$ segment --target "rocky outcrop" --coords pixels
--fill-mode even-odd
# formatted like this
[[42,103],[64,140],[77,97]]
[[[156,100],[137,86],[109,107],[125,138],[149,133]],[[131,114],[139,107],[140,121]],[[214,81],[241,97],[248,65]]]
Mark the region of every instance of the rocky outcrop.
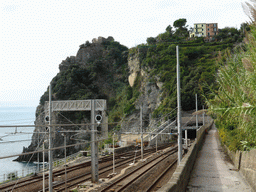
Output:
[[102,44],[102,43],[106,42],[110,41],[108,42],[114,41],[114,38],[110,36],[107,39],[102,37],[100,37],[92,39],[92,43],[91,43],[88,41],[87,41],[79,46],[80,48],[77,53],[76,56],[71,56],[66,58],[66,60],[63,60],[59,66],[60,71],[63,71],[68,69],[68,68],[71,64],[75,64],[86,65],[88,62],[93,61],[93,60],[102,56],[104,48]]
[[122,124],[122,130],[125,131],[137,131],[140,126],[140,109],[142,106],[143,122],[143,127],[146,129],[151,129],[150,125],[153,124],[155,120],[152,118],[152,114],[155,109],[160,105],[161,101],[161,96],[163,83],[159,81],[159,78],[155,77],[157,79],[152,79],[147,71],[151,71],[149,70],[144,68],[141,64],[141,62],[139,57],[141,50],[139,53],[139,50],[137,54],[133,54],[128,57],[129,77],[128,76],[129,84],[131,87],[135,86],[135,81],[138,75],[140,75],[141,79],[140,95],[139,97],[135,102],[135,107],[137,110],[132,114],[125,118],[125,119]]
[[128,57],[128,61],[129,73],[130,74],[128,78],[129,83],[132,88],[133,86],[135,81],[138,74],[139,73],[141,72],[140,63],[138,56],[139,55],[132,55]]
[[[121,45],[117,42],[113,42],[115,38],[111,37],[106,38],[100,37],[93,39],[91,43],[88,41],[81,45],[76,55],[77,56],[71,56],[62,61],[59,67],[60,72],[52,79],[52,99],[55,100],[103,99],[110,98],[115,96],[115,88],[112,82],[117,83],[123,80],[123,76],[115,72],[126,67],[127,67],[127,59],[125,62],[115,55],[121,55],[122,51],[127,50],[125,46]],[[35,123],[36,127],[33,134],[31,144],[23,149],[23,153],[33,151],[42,150],[43,142],[47,150],[49,145],[48,140],[49,135],[48,133],[47,122],[45,121],[47,108],[45,110],[44,101],[48,101],[49,95],[48,91],[46,91],[40,100],[41,105],[37,106]],[[75,144],[78,142],[90,140],[90,134],[89,127],[75,127],[71,125],[70,126],[60,127],[52,127],[53,137],[53,147],[64,146],[64,137],[60,131],[67,130],[73,130],[66,133],[67,145]],[[63,112],[59,113],[55,112],[52,115],[52,124],[70,124],[74,123],[81,124],[90,123],[90,113],[83,112],[79,113],[69,112]],[[16,161],[37,161],[37,155],[25,155],[17,158]],[[67,155],[74,153],[85,148],[85,145],[78,145],[67,149]],[[53,151],[53,158],[64,157],[64,149],[58,149]],[[85,132],[77,134],[73,131],[77,129],[83,129]],[[42,159],[42,154],[40,154],[40,159]],[[79,94],[78,92],[83,92]]]

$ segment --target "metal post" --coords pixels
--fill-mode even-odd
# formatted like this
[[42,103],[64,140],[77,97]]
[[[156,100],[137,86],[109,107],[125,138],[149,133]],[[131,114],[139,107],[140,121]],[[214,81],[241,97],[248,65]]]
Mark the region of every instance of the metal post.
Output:
[[115,141],[114,143],[115,136],[115,132],[113,135],[113,174],[115,174]]
[[158,135],[156,135],[156,153],[157,151],[157,141],[158,137],[157,139]]
[[142,112],[143,108],[141,105],[140,115],[141,129],[141,160],[143,160],[143,121],[142,123],[143,119],[142,117],[143,113],[143,110]]
[[43,143],[43,192],[45,192],[45,158],[44,145],[44,141]]
[[[168,144],[170,141],[170,134],[168,134]],[[171,133],[170,126],[169,128],[169,133]]]
[[196,127],[198,130],[198,113],[197,115],[198,109],[197,97],[197,93],[195,97],[196,99]]
[[205,125],[205,118],[204,105],[203,106],[203,125]]
[[150,137],[149,135],[149,145],[147,146],[151,146],[151,137],[152,137],[151,133],[149,133]]
[[98,178],[98,149],[96,139],[96,133],[95,127],[96,129],[95,122],[95,100],[91,100],[91,136],[92,134],[91,138],[92,142],[91,143],[91,159],[92,177],[92,183],[97,183],[99,181]]
[[187,129],[185,129],[185,140],[186,150],[188,148],[188,144],[187,133]]
[[51,151],[52,145],[52,134],[51,119],[51,113],[52,109],[51,100],[51,83],[49,86],[49,154],[48,152],[49,156],[49,192],[52,192],[52,183],[53,179],[52,170],[53,172],[52,167],[53,169],[52,164],[52,159],[53,161],[52,154],[52,149]]
[[[37,153],[37,163],[38,161],[37,170],[38,174],[40,170],[38,169],[40,168],[39,163],[39,153]],[[36,150],[39,150],[39,129],[38,132],[38,148],[37,146],[38,149]]]
[[178,135],[178,164],[180,164],[182,157],[182,137],[181,120],[181,106],[180,89],[180,74],[179,57],[179,46],[176,46],[177,58],[177,107],[178,111],[177,116]]
[[67,178],[66,165],[66,134],[64,134],[64,140],[65,154],[65,165],[64,163],[65,169],[65,191],[67,192]]

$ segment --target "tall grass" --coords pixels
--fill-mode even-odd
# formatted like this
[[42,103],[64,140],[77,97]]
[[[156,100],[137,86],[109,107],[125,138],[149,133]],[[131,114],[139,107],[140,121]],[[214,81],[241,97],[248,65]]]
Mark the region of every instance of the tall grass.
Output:
[[[216,119],[216,124],[219,130],[219,133],[222,140],[231,150],[249,150],[252,148],[256,148],[256,25],[254,21],[251,22],[251,31],[247,34],[245,39],[246,45],[244,46],[238,46],[233,53],[227,51],[225,55],[219,55],[218,62],[220,68],[217,74],[217,82],[220,88],[216,91],[212,91],[213,99],[207,101],[210,113],[214,115]],[[249,9],[253,9],[252,5]]]

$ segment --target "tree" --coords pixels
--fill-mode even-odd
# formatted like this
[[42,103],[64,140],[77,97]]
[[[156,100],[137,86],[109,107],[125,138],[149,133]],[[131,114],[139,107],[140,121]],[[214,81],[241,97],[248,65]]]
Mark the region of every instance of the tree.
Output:
[[185,27],[187,20],[184,18],[180,19],[179,19],[173,22],[175,23],[172,25],[176,28],[182,29],[180,28],[185,28]]
[[147,43],[148,45],[152,45],[156,44],[156,39],[154,37],[151,37],[147,38]]
[[240,27],[240,31],[244,33],[246,31],[250,31],[250,26],[246,23],[242,23]]
[[173,25],[176,29],[175,34],[173,35],[180,37],[185,38],[183,37],[188,37],[189,35],[188,30],[186,24],[187,20],[183,18],[181,19],[179,19],[173,22],[175,23]]
[[173,34],[172,28],[171,25],[168,25],[166,29],[166,32],[170,33],[168,34]]

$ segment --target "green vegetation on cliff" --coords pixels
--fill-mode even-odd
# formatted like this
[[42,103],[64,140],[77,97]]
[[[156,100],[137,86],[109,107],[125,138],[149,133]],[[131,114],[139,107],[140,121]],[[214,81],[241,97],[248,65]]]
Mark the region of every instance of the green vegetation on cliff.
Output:
[[[128,80],[129,73],[128,64],[128,58],[134,56],[139,58],[140,64],[140,69],[147,73],[147,84],[153,84],[162,83],[161,92],[160,104],[153,112],[153,118],[160,117],[168,113],[176,108],[176,46],[179,45],[181,70],[182,106],[184,111],[195,109],[195,93],[199,94],[203,93],[211,98],[211,90],[217,90],[218,86],[215,77],[219,66],[216,62],[216,58],[224,55],[225,50],[233,51],[233,48],[243,40],[243,31],[232,28],[226,28],[222,30],[218,37],[218,41],[210,42],[205,42],[203,38],[188,38],[189,33],[186,24],[186,19],[179,19],[173,23],[174,29],[169,25],[164,33],[159,34],[157,37],[151,37],[147,38],[147,44],[142,44],[130,49],[112,40],[94,43],[88,43],[81,45],[76,57],[66,59],[60,66],[60,72],[52,79],[53,100],[69,100],[92,99],[107,99],[108,109],[109,123],[118,122],[126,116],[136,111],[136,103],[139,97],[143,94],[150,94],[150,91],[145,93],[145,81],[145,77],[138,73],[133,87],[129,87]],[[83,120],[87,113],[78,112],[73,115],[69,114],[74,119]],[[48,100],[48,91],[46,91],[40,100],[40,104],[44,105],[44,101]],[[203,105],[205,101],[203,97],[199,96],[199,109]]]
[[[91,44],[87,42],[86,45],[80,46],[81,47],[78,53],[83,54],[83,52],[88,55],[90,54],[89,59],[85,60],[81,60],[77,56],[72,59],[68,58],[60,65],[60,71],[53,79],[51,83],[52,85],[52,92],[53,100],[75,100],[98,99],[108,99],[108,109],[111,111],[116,104],[117,100],[116,98],[119,93],[128,86],[127,75],[128,77],[128,69],[127,62],[128,48],[115,41],[105,41],[101,43],[93,43]],[[84,119],[87,113],[83,112],[70,113],[66,112],[71,120]],[[48,101],[49,94],[48,89],[40,99],[40,104],[43,105],[45,101]]]
[[[210,93],[210,89],[216,90],[218,86],[215,79],[219,65],[216,63],[216,59],[219,55],[223,55],[226,49],[232,51],[236,44],[240,43],[244,37],[242,31],[234,28],[224,28],[219,37],[220,41],[209,42],[205,42],[203,38],[188,38],[188,31],[186,27],[186,19],[181,19],[174,22],[174,26],[176,27],[176,31],[173,31],[170,25],[166,28],[166,32],[160,34],[156,37],[149,37],[147,40],[147,44],[142,44],[129,50],[129,55],[136,55],[140,58],[141,66],[149,75],[149,81],[153,83],[159,82],[163,82],[163,86],[160,105],[153,113],[153,117],[160,117],[176,108],[176,93],[176,46],[179,45],[181,73],[181,85],[182,109],[186,111],[195,109],[195,94],[199,93],[199,109],[205,102],[204,97],[201,97],[202,93],[206,94]],[[130,99],[125,99],[132,105],[128,106],[131,108],[135,97],[131,97]],[[138,87],[131,88],[135,91],[139,89],[138,85],[134,85]]]
[[255,74],[256,66],[256,26],[252,25],[250,34],[249,32],[246,39],[247,43],[245,47],[239,47],[233,55],[227,52],[225,56],[219,58],[219,65],[221,66],[218,72],[217,81],[219,89],[216,91],[212,91],[213,98],[208,100],[209,109],[215,117],[215,121],[218,128],[221,139],[231,150],[248,150],[256,147],[256,105],[255,107],[256,99],[256,72]]

